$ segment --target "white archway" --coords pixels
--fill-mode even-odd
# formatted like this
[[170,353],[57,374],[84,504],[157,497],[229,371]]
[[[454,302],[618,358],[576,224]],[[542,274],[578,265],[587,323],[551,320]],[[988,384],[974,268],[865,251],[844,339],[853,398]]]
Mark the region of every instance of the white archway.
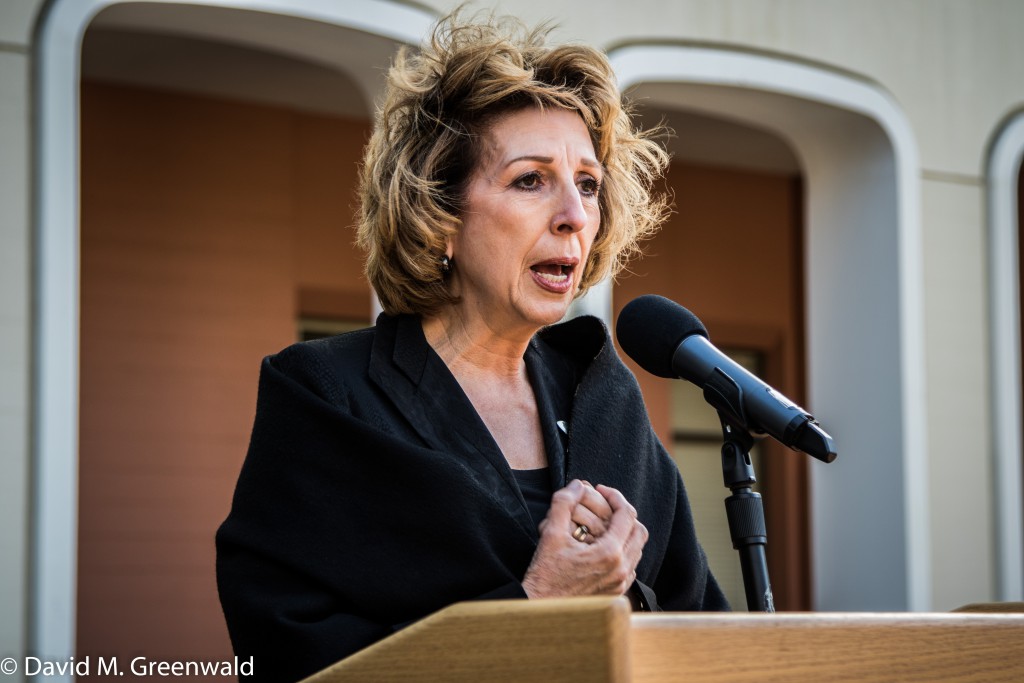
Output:
[[[88,25],[99,12],[115,5],[131,5],[125,0],[58,0],[50,4],[37,27],[34,56],[36,135],[34,142],[35,280],[35,355],[33,373],[33,499],[30,559],[34,581],[31,589],[28,638],[29,652],[49,660],[64,660],[74,655],[76,611],[78,414],[79,282],[79,119],[78,96],[81,41]],[[344,28],[402,43],[418,44],[437,18],[416,7],[379,0],[354,0],[342,3],[329,0],[150,0],[149,5],[213,8],[248,11],[255,20],[220,27],[213,37],[266,48],[324,64],[339,55],[331,47],[330,30]],[[203,37],[204,29],[191,23],[165,28]],[[266,18],[288,23],[287,30],[271,30]],[[364,91],[373,88],[363,80]]]
[[997,599],[1018,602],[1024,598],[1024,504],[1022,500],[1022,433],[1020,293],[1021,274],[1018,259],[1019,224],[1018,179],[1024,159],[1024,112],[1018,112],[1001,127],[989,149],[986,171],[988,222],[989,226],[991,371],[992,391],[992,424],[994,448],[994,479],[997,563]]
[[[833,465],[812,464],[811,518],[815,606],[820,610],[927,610],[931,602],[931,583],[927,483],[922,262],[917,148],[906,117],[880,88],[845,74],[782,58],[705,46],[641,45],[617,48],[608,55],[624,89],[634,87],[653,103],[685,108],[771,130],[795,148],[804,169],[807,192],[806,251],[809,405],[837,439],[840,457]],[[608,285],[581,307],[610,318]]]

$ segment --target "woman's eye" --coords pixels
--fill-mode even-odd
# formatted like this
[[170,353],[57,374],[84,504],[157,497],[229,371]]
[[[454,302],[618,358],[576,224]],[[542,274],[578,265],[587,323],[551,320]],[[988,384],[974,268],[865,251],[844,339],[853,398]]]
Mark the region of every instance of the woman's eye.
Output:
[[590,178],[585,178],[579,182],[579,186],[582,193],[587,196],[596,196],[599,192],[600,188],[600,184],[596,179]]
[[536,190],[540,188],[542,179],[539,173],[531,172],[517,179],[516,186],[525,190]]

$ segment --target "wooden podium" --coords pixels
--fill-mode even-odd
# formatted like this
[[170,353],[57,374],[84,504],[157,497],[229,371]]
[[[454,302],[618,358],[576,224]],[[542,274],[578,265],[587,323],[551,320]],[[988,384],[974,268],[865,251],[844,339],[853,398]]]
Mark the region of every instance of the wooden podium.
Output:
[[932,683],[942,681],[1024,681],[1024,614],[994,613],[801,613],[771,614],[633,613],[622,597],[500,601],[455,604],[306,679],[306,683],[374,682],[379,681],[428,682],[627,683],[791,681],[833,682],[912,681]]

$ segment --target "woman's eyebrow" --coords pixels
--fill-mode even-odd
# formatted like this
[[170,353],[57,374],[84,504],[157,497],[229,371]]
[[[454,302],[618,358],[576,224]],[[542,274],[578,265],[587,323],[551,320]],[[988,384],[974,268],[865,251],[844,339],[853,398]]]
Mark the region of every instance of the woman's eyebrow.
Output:
[[[550,164],[554,162],[554,157],[539,155],[522,155],[509,160],[503,165],[507,167],[519,161],[533,161],[546,164]],[[579,160],[579,163],[584,166],[602,169],[601,164],[594,159],[584,157]]]
[[549,156],[535,155],[522,155],[509,160],[505,163],[505,167],[509,166],[520,161],[533,161],[546,164],[552,164],[555,158]]

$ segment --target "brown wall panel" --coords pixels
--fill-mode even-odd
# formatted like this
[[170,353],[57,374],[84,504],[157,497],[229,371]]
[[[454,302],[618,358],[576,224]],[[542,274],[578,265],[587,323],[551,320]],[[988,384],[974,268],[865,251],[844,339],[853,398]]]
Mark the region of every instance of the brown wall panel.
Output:
[[[644,248],[646,256],[629,264],[630,274],[621,278],[614,291],[615,314],[630,300],[645,293],[657,293],[677,301],[700,317],[718,345],[746,345],[755,337],[760,346],[774,341],[783,345],[788,367],[794,365],[798,343],[794,336],[802,336],[802,264],[793,241],[801,241],[798,180],[788,176],[674,163],[666,179],[674,194],[675,212],[665,226]],[[668,406],[652,405],[652,418],[662,439],[669,438]],[[654,378],[640,371],[641,384],[654,395],[662,395]],[[786,376],[782,382],[792,387],[795,378]]]
[[[361,293],[365,307],[369,307],[368,288],[363,277],[361,253],[352,247],[355,237],[353,221],[358,203],[358,165],[369,131],[366,123],[305,115],[297,127],[294,143],[295,163],[294,191],[295,243],[296,264],[302,268],[295,278],[305,290],[341,290]],[[346,216],[346,221],[339,221],[339,216]]]
[[87,82],[82,89],[82,188],[81,405],[78,596],[78,652],[83,655],[191,659],[225,659],[231,652],[216,593],[213,536],[228,509],[251,429],[260,359],[295,340],[300,291],[309,287],[348,302],[365,302],[361,314],[369,314],[369,292],[350,242],[355,169],[368,124],[267,107]]

